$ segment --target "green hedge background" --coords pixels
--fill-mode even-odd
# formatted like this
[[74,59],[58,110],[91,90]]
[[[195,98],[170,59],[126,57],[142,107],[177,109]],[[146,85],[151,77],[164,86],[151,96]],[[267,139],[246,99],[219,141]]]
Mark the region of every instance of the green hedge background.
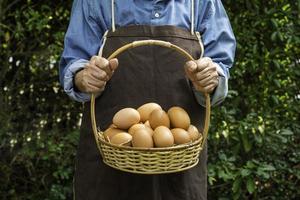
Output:
[[[252,0],[228,0],[223,2],[228,12],[238,43],[235,66],[231,69],[230,89],[228,97],[221,106],[213,108],[213,113],[209,141],[209,199],[224,200],[241,199],[252,200],[293,200],[300,199],[300,66],[300,0],[270,0],[266,1]],[[0,199],[23,200],[55,200],[72,199],[72,184],[75,154],[79,136],[78,127],[80,120],[81,104],[71,101],[63,92],[58,82],[58,62],[63,46],[63,37],[68,25],[72,1],[68,0],[39,1],[29,0],[2,0],[0,4],[0,53],[1,57],[0,82]]]

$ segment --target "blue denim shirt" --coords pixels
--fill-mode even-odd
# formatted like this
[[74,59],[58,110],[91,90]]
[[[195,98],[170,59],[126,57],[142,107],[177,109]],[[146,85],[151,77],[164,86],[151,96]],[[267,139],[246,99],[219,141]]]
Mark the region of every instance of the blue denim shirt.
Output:
[[[72,10],[70,22],[65,36],[64,49],[60,62],[60,81],[66,93],[73,99],[77,101],[84,102],[90,100],[90,94],[74,91],[73,79],[76,72],[86,64],[92,56],[97,54],[102,43],[102,37],[105,31],[111,28],[111,0],[74,0]],[[215,90],[211,97],[212,105],[218,104],[224,100],[228,91],[228,87],[229,69],[233,63],[236,46],[235,38],[232,31],[230,23],[225,10],[220,0],[195,0],[194,6],[195,10],[195,30],[201,33],[205,49],[204,56],[209,57],[218,64],[219,84]],[[115,16],[116,28],[128,25],[173,25],[190,30],[191,20],[191,0],[115,0]],[[197,99],[201,105],[205,105],[203,96],[199,91],[194,91]]]

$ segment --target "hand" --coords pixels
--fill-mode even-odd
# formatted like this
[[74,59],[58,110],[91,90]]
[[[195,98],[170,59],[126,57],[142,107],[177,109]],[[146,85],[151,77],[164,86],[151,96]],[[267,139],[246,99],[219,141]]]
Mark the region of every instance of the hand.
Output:
[[187,77],[191,80],[195,89],[204,93],[211,93],[219,83],[218,77],[219,77],[217,70],[217,64],[212,61],[210,57],[205,57],[195,61],[188,61],[184,66]]
[[79,91],[87,93],[92,93],[97,94],[101,93],[104,89],[107,82],[112,76],[114,72],[114,71],[118,66],[118,61],[116,58],[108,61],[107,59],[97,56],[93,56],[90,61],[86,64],[84,69],[75,74],[75,84]]

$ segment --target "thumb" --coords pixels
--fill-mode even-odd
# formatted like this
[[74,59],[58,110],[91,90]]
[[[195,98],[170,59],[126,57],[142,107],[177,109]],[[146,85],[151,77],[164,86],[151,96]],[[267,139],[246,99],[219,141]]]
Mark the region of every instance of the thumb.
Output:
[[197,65],[195,61],[188,61],[187,63],[186,61],[185,67],[184,65],[186,72],[191,73],[195,73],[197,70]]
[[119,62],[118,64],[118,59],[116,58],[112,58],[114,59],[109,60],[109,64],[111,71],[115,71],[113,70],[117,69]]
[[197,63],[196,65],[195,61],[190,61],[186,62],[186,63],[184,67],[185,72],[187,76],[191,81],[195,80],[195,75],[197,71]]

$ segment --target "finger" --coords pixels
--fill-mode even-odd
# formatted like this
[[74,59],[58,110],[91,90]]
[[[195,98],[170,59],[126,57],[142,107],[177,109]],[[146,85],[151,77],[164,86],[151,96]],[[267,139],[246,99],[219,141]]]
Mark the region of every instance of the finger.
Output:
[[[95,78],[89,71],[89,74],[88,72],[84,78],[87,82],[93,84],[94,86],[101,87],[104,85],[102,84],[106,82],[106,80],[102,80]],[[105,73],[104,71],[101,72]]]
[[195,77],[195,80],[198,81],[200,81],[210,76],[211,78],[212,79],[217,77],[218,75],[218,73],[216,69],[215,65],[212,65],[210,66],[199,72],[198,71]]
[[98,56],[95,56],[95,55],[91,57],[90,62],[93,62],[94,63]]
[[217,82],[215,80],[214,82],[204,87],[204,89],[207,93],[211,93],[216,87],[217,86]]
[[209,74],[213,72],[217,72],[216,66],[212,63],[208,64],[205,68],[200,71],[199,72],[199,73],[203,73],[204,74],[209,73]]
[[203,87],[204,87],[211,83],[211,81],[215,80],[213,79],[216,79],[209,75],[205,78],[201,79],[197,81],[196,82],[202,86]]
[[103,89],[101,88],[105,87],[106,83],[105,81],[96,81],[92,79],[90,79],[86,82],[88,82],[88,87],[92,86],[94,88],[98,88],[98,90]]
[[199,71],[199,72],[203,70],[209,66],[212,62],[211,58],[207,57],[203,57],[205,58],[202,58],[198,60],[196,60],[197,67],[197,71]]
[[194,76],[194,81],[199,81],[203,80],[207,78],[210,78],[210,73],[208,72],[204,73],[200,72],[197,72]]
[[197,65],[195,61],[190,61],[186,62],[186,63],[184,67],[187,73],[188,72],[190,74],[195,73],[197,69]]
[[86,91],[87,93],[91,93],[96,94],[103,91],[105,89],[103,88],[99,88],[90,84],[89,84]]
[[109,79],[109,77],[107,73],[103,70],[93,65],[90,65],[88,69],[91,76],[97,80],[108,81]]
[[92,56],[92,59],[91,57],[90,62],[86,65],[96,65],[96,60],[98,56]]
[[188,78],[192,81],[194,81],[196,79],[195,74],[197,67],[196,63],[193,61],[190,61],[186,62],[186,63],[184,67],[185,72]]
[[110,60],[109,59],[109,63],[110,69],[112,72],[117,69],[118,65],[119,65],[118,60],[117,58],[114,58]]
[[218,85],[218,80],[217,79],[213,79],[203,84],[202,85],[203,88],[207,87],[211,85]]
[[109,66],[109,61],[106,59],[102,57],[100,57],[98,56],[95,60],[95,65],[99,68],[103,70],[110,76],[112,73],[112,71]]

